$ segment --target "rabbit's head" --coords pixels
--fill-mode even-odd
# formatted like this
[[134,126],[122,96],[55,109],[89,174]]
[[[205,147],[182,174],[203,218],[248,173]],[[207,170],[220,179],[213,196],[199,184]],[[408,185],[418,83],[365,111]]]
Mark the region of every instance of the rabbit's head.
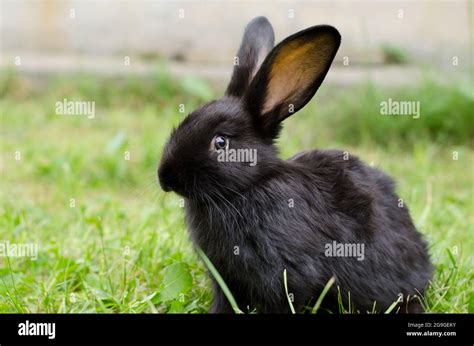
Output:
[[258,17],[251,21],[246,28],[235,62],[232,77],[223,98],[209,103],[189,114],[173,132],[164,150],[158,172],[160,184],[165,191],[174,191],[185,197],[198,197],[204,194],[208,196],[216,192],[220,194],[233,193],[246,189],[277,169],[279,162],[274,141],[278,136],[282,121],[305,106],[317,91],[329,69],[340,44],[340,35],[334,27],[324,25],[311,27],[287,38],[275,47],[273,29],[266,18]]

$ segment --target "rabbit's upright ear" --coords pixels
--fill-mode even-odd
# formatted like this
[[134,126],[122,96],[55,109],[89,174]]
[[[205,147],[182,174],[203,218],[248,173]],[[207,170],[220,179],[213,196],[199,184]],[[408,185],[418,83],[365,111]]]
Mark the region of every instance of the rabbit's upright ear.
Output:
[[339,32],[333,27],[321,24],[299,32],[285,39],[273,49],[265,59],[244,96],[244,101],[248,109],[266,135],[273,137],[277,136],[280,126],[280,122],[306,105],[314,95],[324,79],[327,73],[339,47],[341,38]]
[[242,96],[247,89],[262,63],[274,45],[274,34],[272,26],[265,17],[257,17],[250,22],[246,27],[242,42],[234,62],[234,68],[231,80],[226,91],[226,95],[231,96]]

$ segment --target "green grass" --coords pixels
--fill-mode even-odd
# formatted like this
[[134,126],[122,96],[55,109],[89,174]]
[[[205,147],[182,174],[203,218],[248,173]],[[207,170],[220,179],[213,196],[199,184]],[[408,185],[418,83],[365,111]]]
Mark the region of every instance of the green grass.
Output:
[[381,50],[384,62],[388,64],[404,64],[408,63],[410,59],[409,58],[406,53],[401,48],[388,44],[382,44],[380,48]]
[[[200,81],[191,79],[174,81],[161,72],[149,82],[134,80],[118,82],[102,81],[89,77],[60,80],[37,89],[10,73],[3,73],[0,85],[0,156],[0,240],[15,243],[38,243],[39,249],[38,259],[0,257],[0,312],[206,312],[212,299],[204,265],[190,243],[184,224],[182,204],[177,195],[161,193],[156,182],[156,169],[163,145],[170,131],[185,116],[179,112],[179,104],[184,104],[187,112],[213,95],[213,91]],[[305,149],[337,147],[347,149],[367,162],[380,167],[397,179],[399,193],[410,208],[413,219],[430,244],[430,252],[437,270],[425,303],[429,312],[474,312],[473,265],[474,242],[473,195],[473,152],[472,90],[463,85],[438,85],[428,81],[409,90],[379,90],[368,84],[341,91],[326,87],[310,106],[286,122],[279,144],[283,158]],[[379,103],[389,98],[422,101],[421,119],[383,116],[378,114]],[[56,115],[54,103],[63,99],[96,101],[96,119]],[[15,152],[21,152],[21,160],[15,160]],[[454,150],[458,153],[458,160],[452,160]],[[125,160],[125,152],[129,152],[131,160]]]

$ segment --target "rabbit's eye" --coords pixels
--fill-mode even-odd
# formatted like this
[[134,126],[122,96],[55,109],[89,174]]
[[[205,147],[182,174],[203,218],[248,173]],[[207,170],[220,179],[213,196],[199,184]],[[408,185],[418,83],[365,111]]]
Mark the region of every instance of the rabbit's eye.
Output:
[[228,138],[225,138],[227,137],[220,135],[214,136],[213,143],[215,150],[220,150],[224,149],[228,146],[229,142]]

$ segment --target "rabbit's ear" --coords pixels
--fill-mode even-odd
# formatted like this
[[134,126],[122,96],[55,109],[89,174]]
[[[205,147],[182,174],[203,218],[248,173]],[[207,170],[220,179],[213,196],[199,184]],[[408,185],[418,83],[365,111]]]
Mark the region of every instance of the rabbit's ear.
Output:
[[308,28],[285,39],[269,53],[245,94],[244,99],[247,108],[255,118],[256,122],[264,131],[266,135],[273,137],[277,136],[280,126],[280,122],[306,105],[317,91],[327,73],[339,47],[341,38],[339,32],[331,26],[322,25]]
[[234,62],[234,68],[231,80],[226,91],[226,95],[231,96],[242,96],[247,89],[262,63],[274,45],[274,34],[272,26],[265,17],[257,17],[250,22],[246,27],[242,42]]

